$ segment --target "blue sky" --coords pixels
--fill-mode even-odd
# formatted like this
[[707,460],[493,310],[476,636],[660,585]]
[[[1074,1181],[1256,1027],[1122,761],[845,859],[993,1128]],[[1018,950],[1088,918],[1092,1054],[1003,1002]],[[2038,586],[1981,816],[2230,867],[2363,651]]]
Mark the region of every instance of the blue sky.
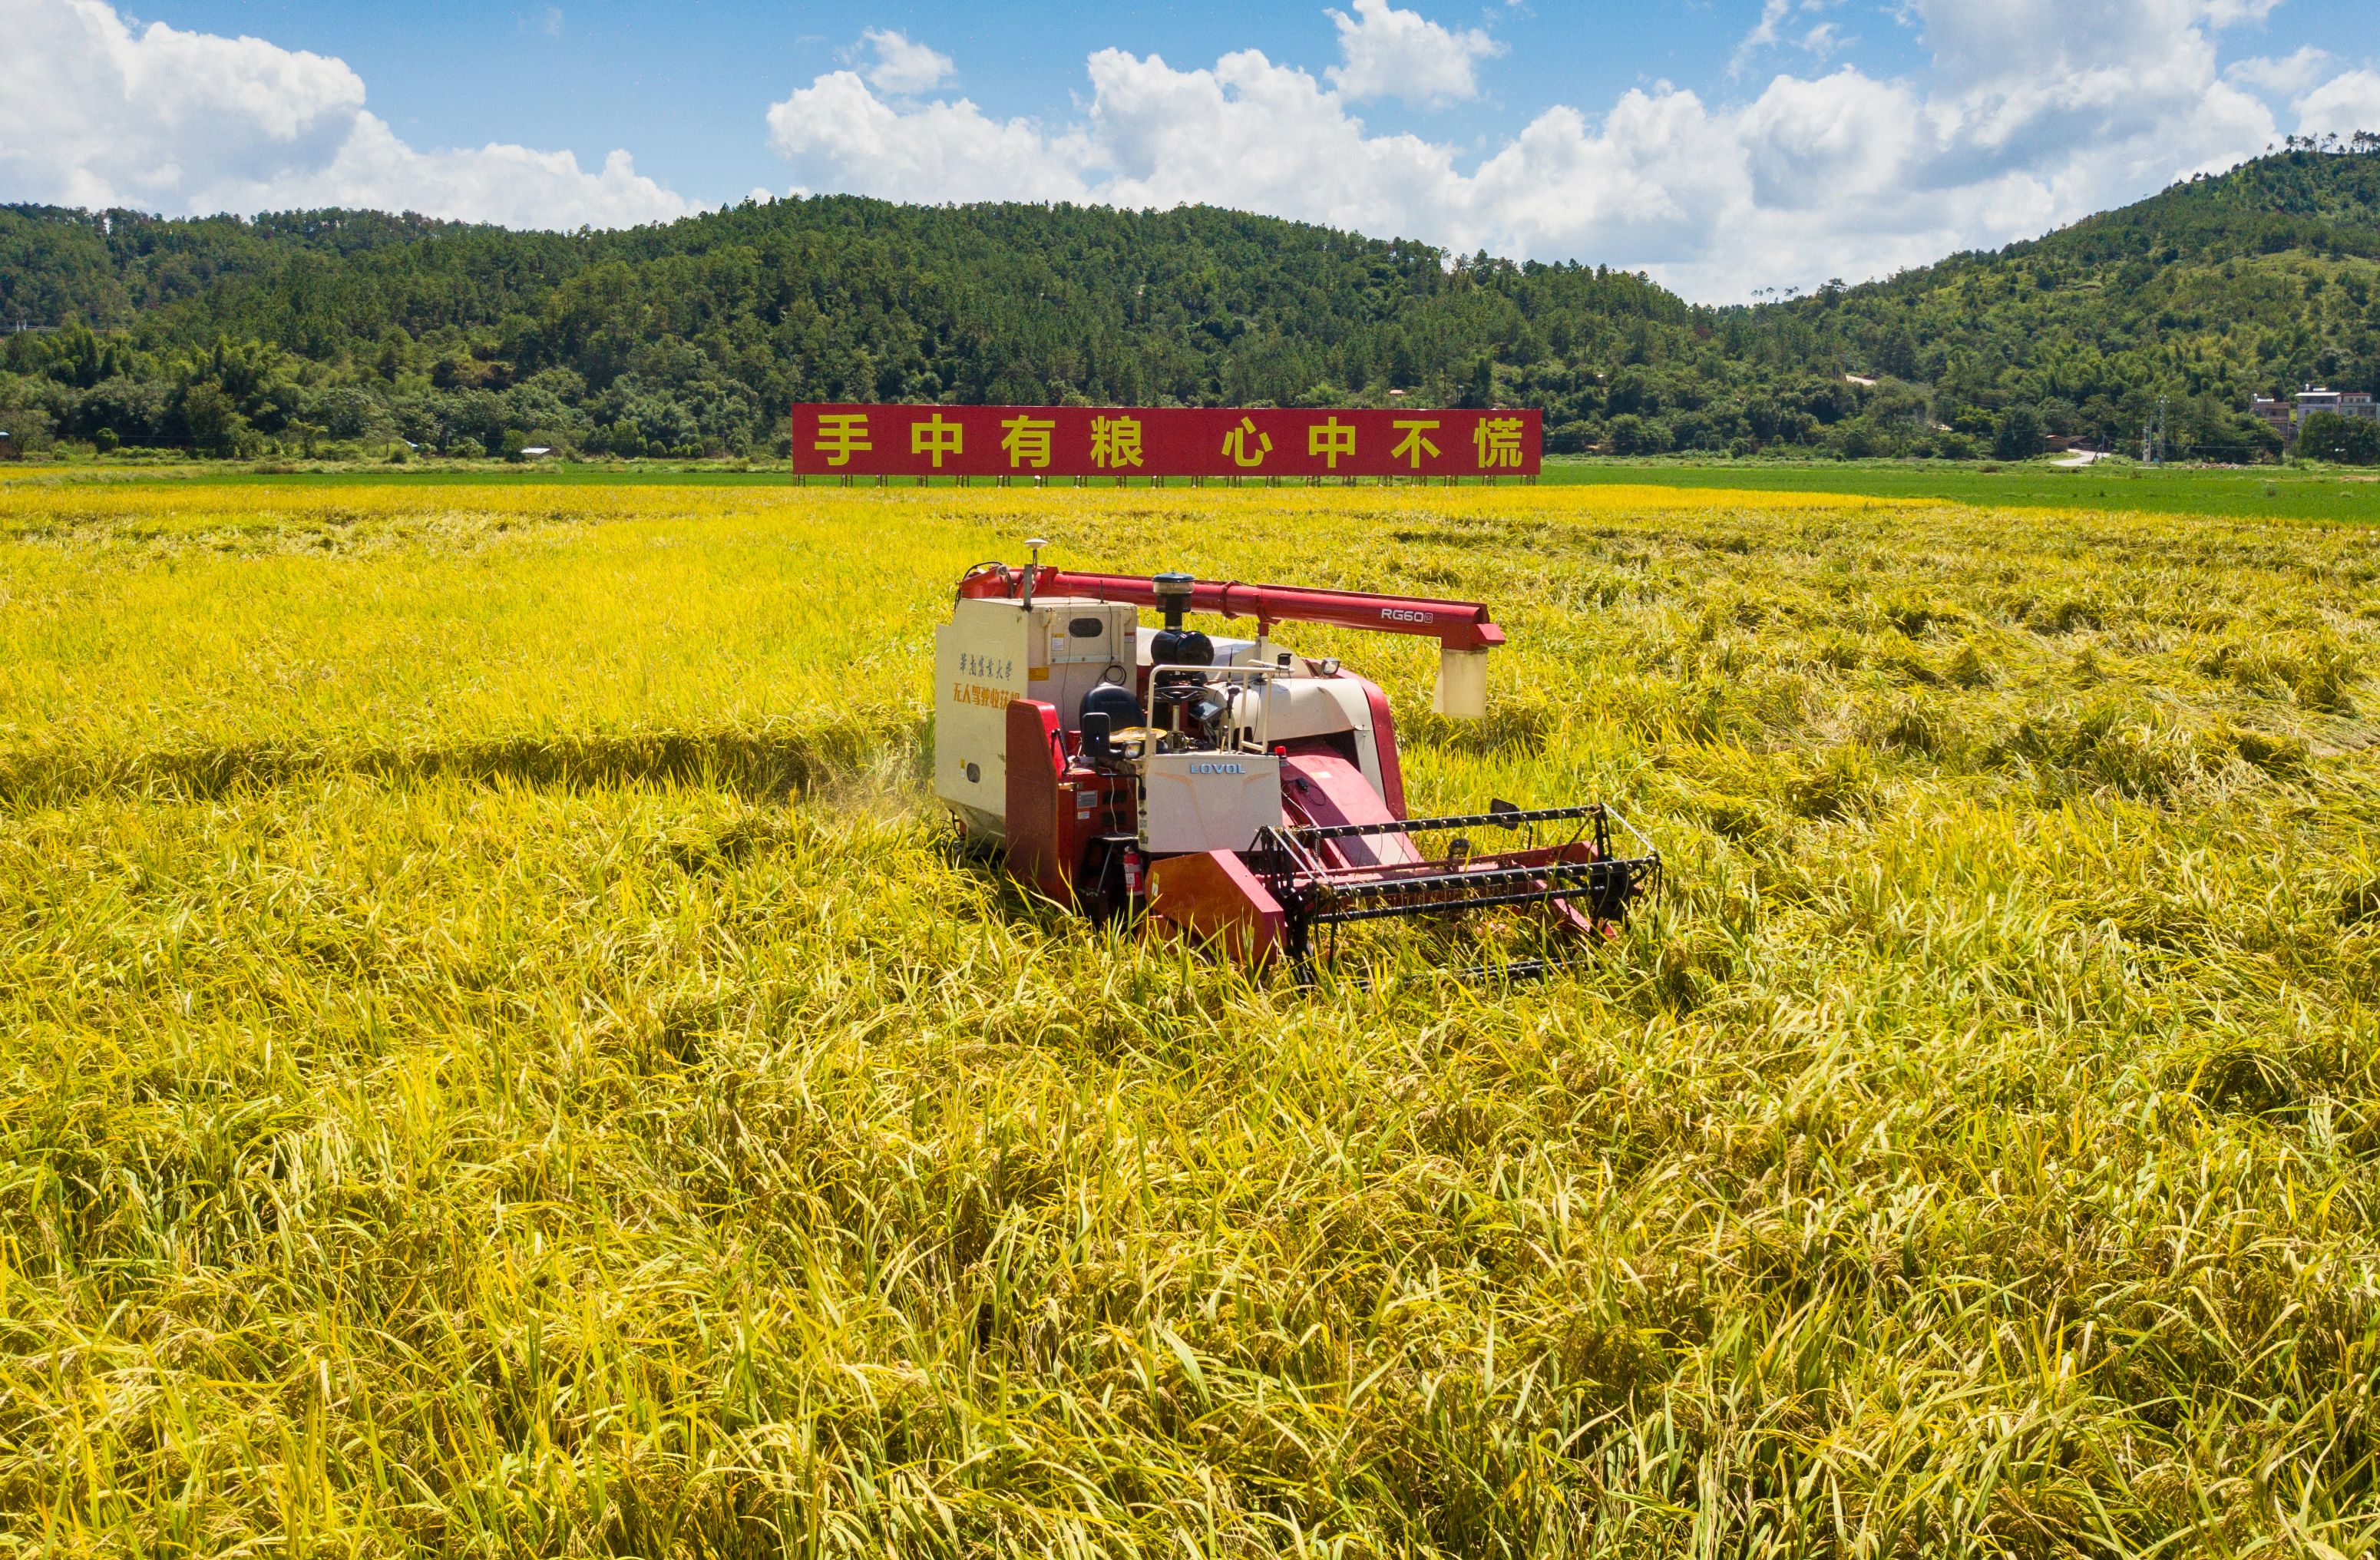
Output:
[[369,203],[528,226],[653,221],[748,196],[840,189],[912,200],[1070,199],[1150,206],[1200,200],[1497,253],[1640,267],[1697,299],[1885,273],[1956,248],[2021,237],[2251,154],[2284,133],[2380,125],[2380,25],[2347,0],[1734,0],[1650,6],[1344,0],[1336,5],[755,5],[741,1],[373,6],[285,0],[0,0],[0,23],[23,45],[0,61],[0,199],[193,211]]
[[[1318,74],[1340,59],[1330,5],[914,4],[859,7],[684,0],[677,4],[473,5],[434,0],[400,6],[275,0],[152,1],[126,12],[188,30],[261,39],[344,59],[367,79],[371,106],[416,145],[508,142],[570,149],[589,164],[617,146],[631,151],[640,170],[694,199],[712,202],[789,183],[784,163],[767,149],[761,116],[793,89],[865,56],[864,30],[894,30],[953,59],[953,88],[996,116],[1064,120],[1089,89],[1083,62],[1095,48],[1114,47],[1194,67],[1245,47]],[[1663,79],[1711,95],[1746,86],[1728,74],[1738,46],[1761,19],[1758,0],[1715,0],[1697,5],[1493,4],[1418,8],[1441,25],[1484,29],[1507,50],[1482,68],[1479,98],[1415,109],[1393,101],[1368,106],[1366,121],[1478,149],[1516,130],[1549,103],[1609,103],[1625,89]],[[1923,64],[1912,28],[1876,7],[1835,14],[1852,44],[1840,55],[1891,74]],[[1768,69],[1810,57],[1794,50],[1758,51]]]

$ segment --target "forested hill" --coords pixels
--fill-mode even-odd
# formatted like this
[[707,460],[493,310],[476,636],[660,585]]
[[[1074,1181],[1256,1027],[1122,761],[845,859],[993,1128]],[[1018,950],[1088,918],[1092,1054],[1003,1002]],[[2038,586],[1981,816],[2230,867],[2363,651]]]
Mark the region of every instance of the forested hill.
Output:
[[[523,436],[599,451],[767,450],[781,435],[785,406],[802,398],[1281,403],[1387,393],[1462,394],[1496,343],[1532,364],[1617,360],[1632,332],[1687,335],[1687,306],[1638,276],[1575,266],[1449,270],[1439,250],[1203,207],[1156,214],[1024,204],[929,209],[836,197],[743,206],[662,226],[612,233],[520,233],[340,212],[187,222],[18,208],[0,214],[6,316],[78,319],[98,329],[11,339],[4,367],[58,386],[18,386],[68,435],[225,442],[304,423],[334,440],[401,437],[431,446]],[[186,388],[211,381],[229,393],[238,423],[211,396],[190,416]]]
[[1682,323],[1686,307],[1637,276],[1574,267],[1500,269],[1492,289],[1447,272],[1440,251],[1206,207],[1154,214],[1049,206],[905,207],[852,197],[742,206],[660,226],[610,233],[527,234],[341,212],[197,223],[17,209],[6,220],[8,250],[57,258],[0,285],[0,317],[77,316],[156,352],[256,336],[314,362],[418,368],[438,380],[519,378],[565,368],[597,390],[629,373],[673,381],[704,372],[675,347],[692,347],[719,375],[771,403],[798,396],[984,400],[1290,400],[1320,386],[1403,385],[1468,370],[1484,342],[1526,337],[1532,317],[1557,324],[1559,339],[1528,343],[1530,357],[1612,351],[1619,324],[1643,317]]
[[2288,394],[2308,381],[2380,393],[2380,156],[2368,137],[2351,153],[2295,150],[2175,186],[2153,198],[1993,253],[1963,254],[1869,286],[1833,287],[1763,312],[1793,319],[1868,375],[1925,384],[1947,412],[2031,404],[2055,421],[2118,437],[2137,430],[2163,396],[2181,437],[2208,441],[2255,436],[2253,429],[2227,433],[2220,423],[2251,392]]
[[527,441],[626,454],[781,450],[785,405],[809,398],[1250,403],[1495,402],[1544,405],[1555,443],[1633,452],[1684,448],[1967,455],[2061,431],[2127,440],[2163,396],[2175,442],[2247,453],[2263,431],[2241,413],[2247,394],[2313,378],[2378,389],[2380,155],[2294,150],[1990,255],[1961,255],[1888,281],[1750,308],[1694,308],[1638,275],[1592,266],[1515,264],[1208,208],[1151,212],[1012,204],[927,209],[840,196],[745,205],[660,226],[557,236],[341,211],[188,221],[0,207],[0,323],[47,326],[0,342],[0,423],[33,445],[49,437],[234,453],[277,446],[495,451]]

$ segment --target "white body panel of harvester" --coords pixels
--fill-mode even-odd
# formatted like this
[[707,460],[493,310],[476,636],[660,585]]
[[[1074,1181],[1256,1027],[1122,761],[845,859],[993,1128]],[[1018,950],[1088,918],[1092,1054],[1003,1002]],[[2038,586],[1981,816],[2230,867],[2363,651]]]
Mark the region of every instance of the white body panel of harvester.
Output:
[[1281,760],[1272,755],[1243,751],[1190,752],[1151,755],[1141,765],[1140,831],[1142,849],[1158,855],[1247,849],[1260,829],[1280,827],[1283,821]]
[[1364,686],[1349,677],[1308,677],[1270,682],[1253,690],[1249,705],[1250,719],[1244,729],[1249,741],[1292,743],[1307,738],[1340,738],[1373,792],[1385,795],[1385,784],[1379,747]]
[[996,840],[1005,838],[1007,706],[1019,697],[1049,702],[1071,726],[1083,695],[1108,675],[1130,679],[1138,611],[1131,605],[1069,597],[1045,597],[1027,604],[1014,599],[959,599],[950,621],[936,630],[935,793],[960,815],[969,832]]

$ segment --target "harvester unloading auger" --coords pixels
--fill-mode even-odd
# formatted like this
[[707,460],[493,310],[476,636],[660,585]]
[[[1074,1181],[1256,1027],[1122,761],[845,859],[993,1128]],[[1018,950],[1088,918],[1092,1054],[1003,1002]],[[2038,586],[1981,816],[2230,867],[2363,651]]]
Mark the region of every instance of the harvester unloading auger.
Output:
[[[1442,648],[1436,705],[1443,714],[1475,719],[1485,712],[1487,652],[1505,638],[1482,604],[1266,585],[1079,573],[1038,564],[1038,540],[1029,565],[978,564],[961,580],[951,621],[938,631],[934,785],[970,839],[1003,849],[1009,871],[1054,900],[1100,918],[1137,914],[1256,962],[1284,955],[1304,970],[1337,925],[1396,918],[1452,916],[1481,907],[1536,907],[1581,937],[1609,933],[1658,877],[1661,862],[1645,837],[1603,804],[1527,810],[1499,801],[1482,815],[1409,817],[1391,714],[1381,688],[1330,659],[1307,659],[1269,642],[1273,625],[1297,622],[1437,638]],[[1182,623],[1191,610],[1257,622],[1255,639],[1212,637]],[[1142,627],[1140,607],[1160,610],[1164,626]],[[1476,849],[1473,835],[1501,835],[1500,848]]]

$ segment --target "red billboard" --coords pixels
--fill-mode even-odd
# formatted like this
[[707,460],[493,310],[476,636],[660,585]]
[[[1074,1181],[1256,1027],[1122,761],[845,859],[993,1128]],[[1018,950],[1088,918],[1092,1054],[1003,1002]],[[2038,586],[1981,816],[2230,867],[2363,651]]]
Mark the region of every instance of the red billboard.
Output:
[[793,469],[797,475],[926,477],[1419,477],[1426,478],[1536,477],[1540,471],[1542,416],[1538,409],[1262,409],[804,404],[794,407],[791,429]]

